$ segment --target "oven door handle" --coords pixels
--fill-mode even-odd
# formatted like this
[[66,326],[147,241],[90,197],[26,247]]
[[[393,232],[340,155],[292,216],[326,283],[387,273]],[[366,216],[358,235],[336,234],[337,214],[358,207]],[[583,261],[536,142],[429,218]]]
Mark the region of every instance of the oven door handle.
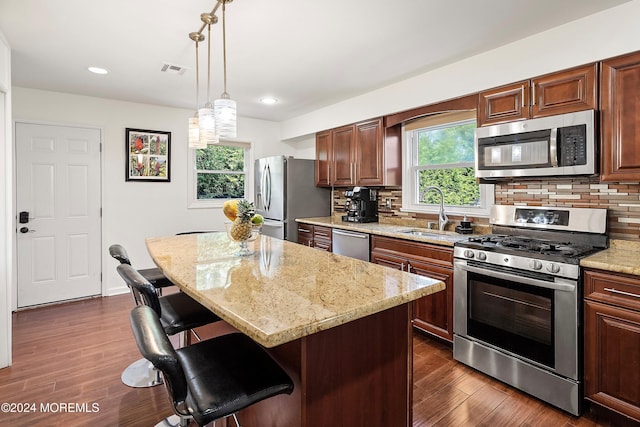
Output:
[[501,272],[493,270],[488,270],[467,265],[464,261],[455,261],[455,266],[460,269],[465,271],[484,275],[512,281],[516,280],[520,283],[554,290],[572,292],[577,288],[573,281],[559,282],[550,282]]

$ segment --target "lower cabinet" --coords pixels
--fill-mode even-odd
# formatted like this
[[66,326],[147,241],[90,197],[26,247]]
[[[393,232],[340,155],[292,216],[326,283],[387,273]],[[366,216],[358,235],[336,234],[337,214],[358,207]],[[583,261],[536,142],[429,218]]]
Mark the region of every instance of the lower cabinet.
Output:
[[331,252],[332,250],[332,228],[323,226],[304,224],[298,224],[298,243],[307,246],[312,247]]
[[429,244],[418,242],[372,235],[371,262],[439,280],[446,284],[446,290],[414,301],[414,315],[413,326],[451,342],[453,341],[453,249],[448,247]]
[[584,337],[584,356],[585,398],[590,401],[640,422],[640,277],[594,270],[585,270],[584,275],[585,290],[584,313],[585,318]]

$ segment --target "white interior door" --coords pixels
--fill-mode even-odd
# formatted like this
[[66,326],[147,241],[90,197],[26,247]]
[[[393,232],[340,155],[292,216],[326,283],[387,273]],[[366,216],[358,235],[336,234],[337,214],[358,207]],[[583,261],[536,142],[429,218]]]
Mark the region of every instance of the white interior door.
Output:
[[94,129],[23,123],[15,123],[16,155],[17,265],[18,307],[23,307],[101,294],[100,177],[100,129]]

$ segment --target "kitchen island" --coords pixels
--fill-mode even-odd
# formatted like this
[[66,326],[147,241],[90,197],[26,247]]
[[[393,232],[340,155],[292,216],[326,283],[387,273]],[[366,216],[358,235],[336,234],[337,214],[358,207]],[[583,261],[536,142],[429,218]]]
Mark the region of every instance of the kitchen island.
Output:
[[442,282],[264,236],[248,244],[253,256],[237,257],[238,242],[231,242],[225,233],[209,233],[146,239],[147,247],[154,261],[173,283],[239,330],[266,348],[294,379],[294,393],[266,400],[242,412],[239,419],[246,425],[303,427],[332,425],[407,426],[412,425],[412,306],[411,301],[444,289]]

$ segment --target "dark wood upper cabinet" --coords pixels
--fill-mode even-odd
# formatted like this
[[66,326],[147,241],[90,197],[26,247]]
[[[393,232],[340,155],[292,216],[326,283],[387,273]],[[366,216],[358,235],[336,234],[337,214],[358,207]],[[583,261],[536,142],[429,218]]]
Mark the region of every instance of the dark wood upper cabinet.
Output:
[[384,165],[383,161],[384,139],[383,134],[382,119],[378,119],[357,124],[355,133],[356,161],[355,167],[356,169],[356,180],[359,184],[364,186],[368,185],[372,186],[379,185],[383,185],[384,181],[383,171]]
[[483,126],[531,118],[541,117],[597,108],[597,99],[598,81],[597,77],[598,65],[595,63],[554,73],[480,92],[478,108],[478,125]]
[[315,175],[316,179],[316,186],[331,186],[331,165],[332,161],[331,157],[332,143],[331,137],[332,137],[331,131],[324,131],[316,134],[316,161],[315,165],[316,171]]
[[501,123],[529,118],[530,115],[528,97],[529,89],[529,81],[524,81],[481,92],[479,95],[478,116],[478,122],[479,126]]
[[640,52],[606,60],[602,62],[601,77],[601,172],[600,180],[603,182],[640,181]]
[[355,125],[349,125],[332,130],[332,157],[333,161],[331,179],[333,185],[338,186],[350,186],[355,185],[355,129]]
[[382,117],[357,123],[321,132],[316,134],[316,186],[323,186],[396,186],[401,184],[401,125],[384,129]]

